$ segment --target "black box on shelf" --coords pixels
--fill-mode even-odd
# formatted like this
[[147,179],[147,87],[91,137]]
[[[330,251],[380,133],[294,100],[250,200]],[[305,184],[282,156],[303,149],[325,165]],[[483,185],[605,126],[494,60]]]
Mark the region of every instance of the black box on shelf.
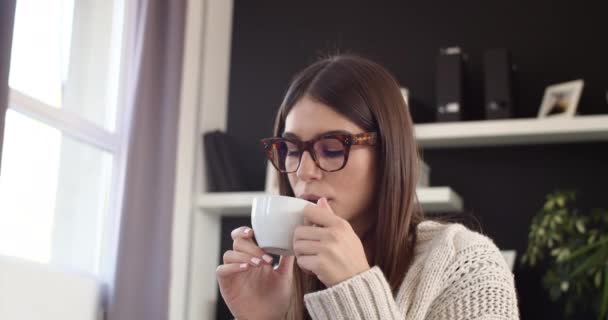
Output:
[[514,91],[515,67],[512,62],[511,56],[508,50],[504,49],[493,49],[484,51],[483,59],[485,102],[485,115],[487,119],[502,119],[515,117],[516,107]]
[[436,120],[440,122],[447,121],[462,121],[469,117],[469,111],[466,105],[466,85],[465,56],[459,47],[452,47],[451,48],[441,49],[437,59],[436,82]]

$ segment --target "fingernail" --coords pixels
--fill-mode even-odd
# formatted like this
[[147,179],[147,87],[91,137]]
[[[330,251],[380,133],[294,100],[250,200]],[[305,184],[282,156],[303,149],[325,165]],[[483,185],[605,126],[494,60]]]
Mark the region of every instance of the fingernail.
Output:
[[249,264],[244,263],[242,264],[240,264],[240,269],[246,269],[248,265]]
[[271,263],[273,259],[272,258],[272,257],[266,254],[265,253],[262,257],[265,262],[270,263]]
[[251,258],[251,262],[256,265],[259,265],[261,261],[259,258],[253,257],[255,258]]
[[244,234],[248,234],[250,231],[250,229],[249,228],[245,228],[243,232]]

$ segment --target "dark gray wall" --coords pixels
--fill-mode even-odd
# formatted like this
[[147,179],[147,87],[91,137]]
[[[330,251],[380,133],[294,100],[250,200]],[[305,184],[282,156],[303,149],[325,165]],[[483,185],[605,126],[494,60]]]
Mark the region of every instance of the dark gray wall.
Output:
[[[415,121],[423,108],[430,108],[435,104],[434,91],[435,58],[440,47],[459,45],[469,55],[472,86],[473,107],[480,107],[483,103],[481,56],[486,48],[509,47],[519,68],[519,81],[515,88],[519,101],[518,117],[535,117],[545,88],[549,84],[581,78],[586,81],[579,108],[581,114],[608,113],[605,94],[608,89],[608,9],[604,1],[571,2],[559,1],[495,2],[449,1],[417,3],[401,1],[384,4],[368,1],[308,1],[299,3],[275,1],[235,1],[229,101],[228,132],[236,142],[238,159],[246,159],[240,168],[248,183],[246,190],[263,190],[265,161],[257,140],[271,135],[274,117],[290,78],[320,54],[337,51],[359,53],[383,64],[395,75],[399,82],[412,91]],[[520,253],[525,249],[529,221],[543,203],[545,194],[557,188],[577,188],[584,192],[584,204],[608,207],[604,197],[608,178],[608,143],[580,143],[576,144],[424,150],[424,157],[431,167],[431,184],[436,185],[449,185],[463,196],[468,214],[478,219],[482,231],[492,237],[501,248],[515,248]],[[561,318],[561,305],[551,304],[542,290],[538,271],[517,267],[515,272],[523,319],[546,318]],[[226,221],[235,225],[246,222],[245,219]]]

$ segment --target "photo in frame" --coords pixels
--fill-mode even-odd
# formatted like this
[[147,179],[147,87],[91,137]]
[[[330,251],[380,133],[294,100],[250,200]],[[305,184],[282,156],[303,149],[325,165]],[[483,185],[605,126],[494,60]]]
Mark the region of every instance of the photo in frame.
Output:
[[552,118],[573,117],[576,113],[577,108],[584,84],[584,80],[578,80],[556,84],[549,86],[546,88],[538,115],[539,118]]

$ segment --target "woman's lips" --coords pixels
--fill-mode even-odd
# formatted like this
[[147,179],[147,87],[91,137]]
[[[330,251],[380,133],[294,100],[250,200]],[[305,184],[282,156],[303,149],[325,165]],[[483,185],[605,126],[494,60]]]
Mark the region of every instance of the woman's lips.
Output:
[[[319,199],[323,197],[324,196],[321,196],[313,194],[303,194],[297,197],[314,203],[317,203]],[[326,196],[326,198],[328,202],[333,200],[334,199],[328,198]]]

